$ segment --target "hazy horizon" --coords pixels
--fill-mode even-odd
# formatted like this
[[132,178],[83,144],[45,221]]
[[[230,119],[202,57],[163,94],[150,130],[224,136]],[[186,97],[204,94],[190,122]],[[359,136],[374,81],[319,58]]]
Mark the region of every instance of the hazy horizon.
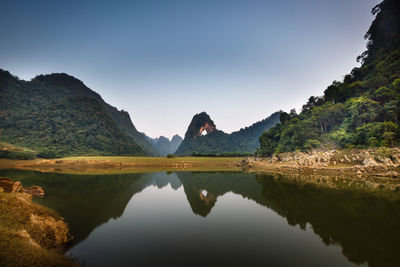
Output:
[[371,0],[333,1],[289,1],[280,3],[268,1],[221,1],[170,1],[88,2],[70,1],[66,2],[46,1],[4,1],[0,13],[0,27],[3,33],[0,45],[0,67],[25,80],[29,80],[36,75],[63,72],[82,80],[87,86],[101,95],[106,102],[118,108],[128,111],[136,128],[152,137],[165,136],[169,138],[176,134],[183,136],[194,114],[206,111],[214,121],[218,129],[229,133],[254,123],[281,109],[288,112],[292,107],[299,110],[310,95],[322,95],[327,86],[335,80],[340,80],[357,65],[356,57],[364,51],[366,42],[363,38],[373,19],[370,11],[379,1]]

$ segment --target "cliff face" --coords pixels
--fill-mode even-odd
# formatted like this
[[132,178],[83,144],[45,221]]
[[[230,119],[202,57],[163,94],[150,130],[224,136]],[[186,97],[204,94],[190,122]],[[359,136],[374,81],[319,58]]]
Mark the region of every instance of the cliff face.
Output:
[[178,148],[181,144],[183,140],[179,135],[174,135],[172,138],[170,143],[171,147],[171,151],[173,151],[170,153],[174,153]]
[[185,139],[191,139],[196,138],[202,134],[205,129],[207,133],[208,134],[212,132],[216,129],[216,127],[214,123],[206,112],[202,112],[202,113],[197,114],[193,117],[191,122],[185,135]]
[[[276,112],[267,118],[252,125],[230,134],[225,133],[217,129],[215,123],[205,111],[194,116],[188,128],[182,143],[175,153],[177,155],[190,155],[194,153],[208,154],[229,153],[253,153],[259,146],[259,136],[265,131],[269,129],[278,123],[280,112]],[[203,135],[204,131],[206,131],[207,135]]]

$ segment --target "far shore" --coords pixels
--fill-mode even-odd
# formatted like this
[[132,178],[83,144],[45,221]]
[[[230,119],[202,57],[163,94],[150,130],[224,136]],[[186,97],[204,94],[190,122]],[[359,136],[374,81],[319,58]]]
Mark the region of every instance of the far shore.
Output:
[[163,157],[136,157],[114,156],[83,156],[81,157],[70,157],[55,159],[12,160],[10,159],[0,159],[0,169],[14,169],[38,171],[77,174],[105,174],[124,173],[143,172],[166,171],[238,171],[242,169],[239,166],[244,157],[175,157],[171,158]]
[[165,171],[244,171],[261,173],[298,174],[310,174],[352,176],[362,178],[373,176],[394,179],[400,179],[400,148],[375,148],[369,149],[323,150],[317,150],[305,152],[298,151],[276,154],[270,157],[246,157],[174,157],[170,158],[164,157],[140,157],[118,156],[85,156],[50,159],[15,160],[9,159],[0,159],[0,169],[14,169],[47,172],[78,174],[108,174]]
[[371,176],[395,179],[400,179],[400,148],[373,148],[369,149],[356,149],[334,150],[317,150],[305,152],[298,151],[276,154],[270,157],[260,158],[246,158],[241,163],[242,168],[250,172],[264,172],[284,174],[319,174],[328,175],[355,176],[360,178],[371,177]]

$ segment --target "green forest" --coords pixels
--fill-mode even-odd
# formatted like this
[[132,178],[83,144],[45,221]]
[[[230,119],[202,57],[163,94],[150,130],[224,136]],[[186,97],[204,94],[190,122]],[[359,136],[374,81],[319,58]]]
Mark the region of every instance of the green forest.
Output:
[[308,150],[318,148],[332,149],[337,148],[346,148],[391,147],[399,144],[400,100],[400,1],[394,0],[387,0],[373,8],[372,14],[376,16],[365,36],[367,43],[367,50],[356,59],[361,62],[361,66],[353,69],[350,74],[345,75],[343,81],[334,81],[324,92],[323,96],[311,96],[298,115],[294,109],[287,113],[283,112],[280,116],[280,123],[261,136],[259,154],[269,156],[273,154],[298,150]]
[[[35,157],[52,158],[67,156],[88,155],[129,155],[134,156],[141,155],[151,155],[155,150],[149,145],[144,147],[145,137],[136,131],[126,112],[120,111],[104,102],[100,95],[89,89],[80,81],[66,74],[39,75],[30,81],[22,81],[5,70],[0,70],[0,126],[1,157],[26,159]],[[142,138],[135,141],[135,134]]]

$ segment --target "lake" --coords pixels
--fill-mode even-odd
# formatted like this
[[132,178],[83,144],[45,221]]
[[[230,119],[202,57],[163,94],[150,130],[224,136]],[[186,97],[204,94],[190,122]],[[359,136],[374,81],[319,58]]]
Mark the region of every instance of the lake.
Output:
[[11,170],[1,170],[0,175],[22,181],[24,186],[39,185],[45,189],[46,197],[34,201],[58,212],[68,222],[75,239],[67,254],[86,266],[357,266],[400,266],[400,191],[365,190],[339,181],[337,186],[321,186],[317,184],[296,182],[284,176],[261,174],[248,174],[240,172],[164,172],[110,175],[73,175]]

